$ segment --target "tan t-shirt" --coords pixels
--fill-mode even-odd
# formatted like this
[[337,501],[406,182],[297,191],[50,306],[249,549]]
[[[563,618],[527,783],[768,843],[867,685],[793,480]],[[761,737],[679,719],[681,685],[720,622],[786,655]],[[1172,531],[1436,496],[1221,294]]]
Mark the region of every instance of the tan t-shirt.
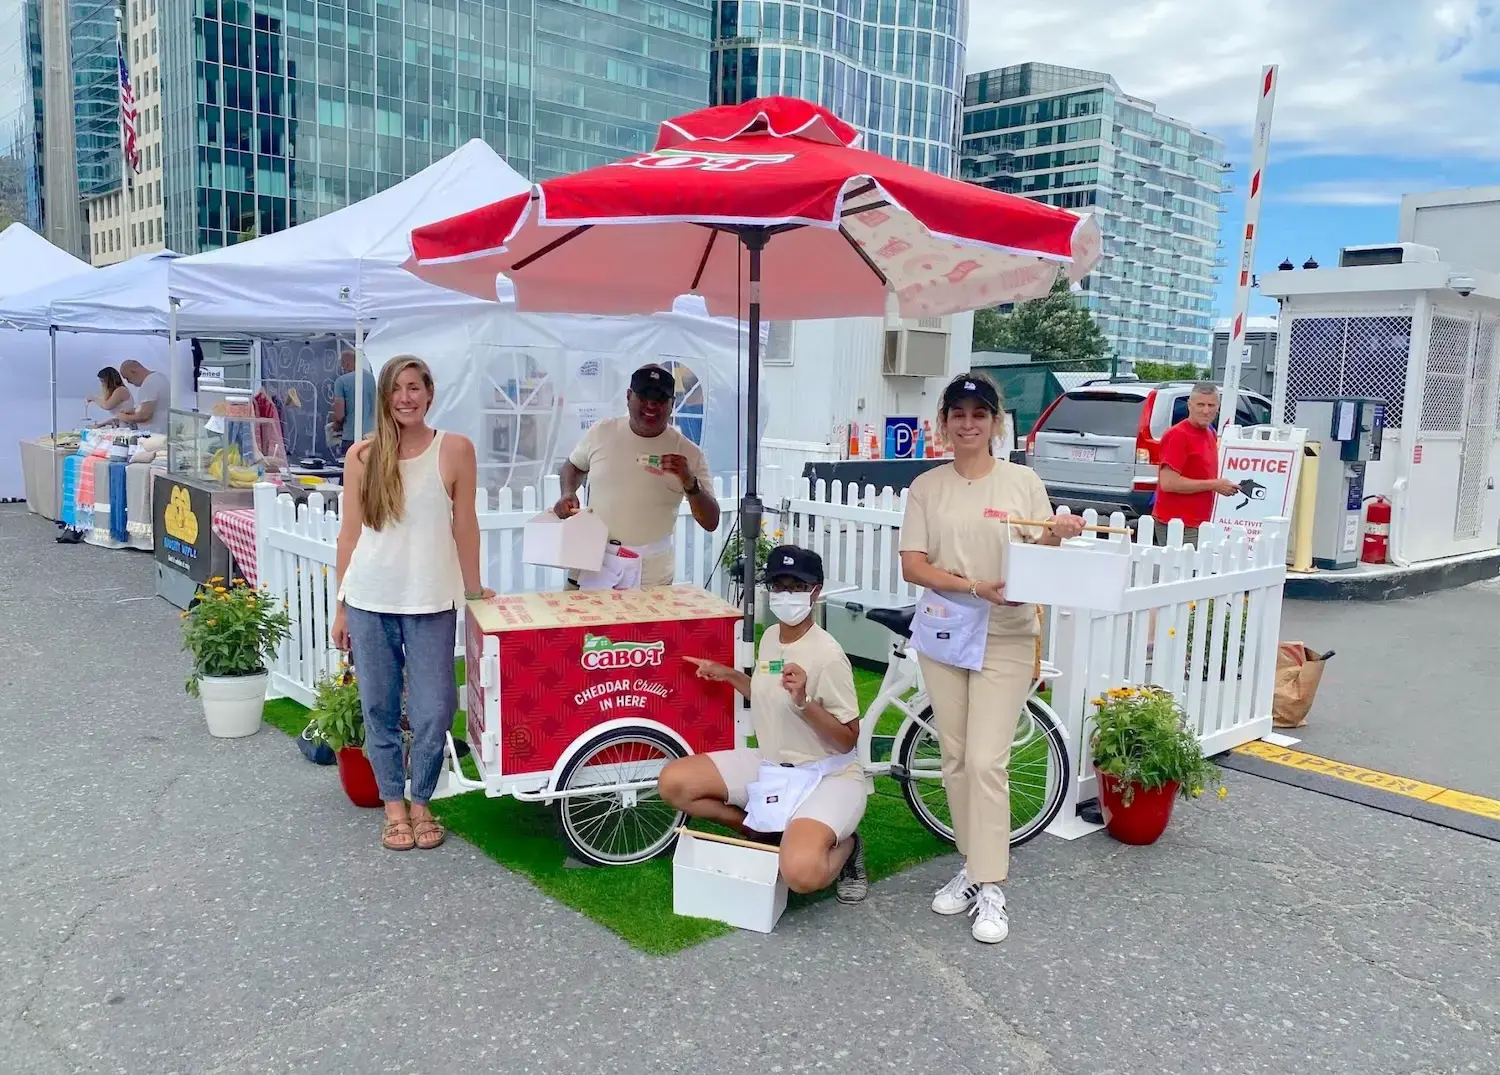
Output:
[[[570,462],[588,475],[589,505],[608,526],[610,538],[628,546],[648,545],[672,536],[685,494],[679,479],[660,470],[651,457],[676,454],[686,457],[691,473],[707,488],[713,482],[704,456],[698,447],[673,426],[654,438],[640,437],[631,430],[627,416],[601,420],[592,426],[569,457]],[[676,554],[670,550],[645,557],[642,566],[643,586],[666,586],[674,583]]]
[[[780,624],[770,626],[762,637],[751,685],[752,721],[760,754],[769,762],[801,764],[844,753],[821,738],[793,703],[781,684],[782,665],[788,663],[800,666],[807,673],[807,698],[816,701],[845,725],[860,716],[850,661],[837,641],[825,630],[814,623],[802,637],[784,647],[780,640]],[[863,778],[857,762],[835,776]]]
[[[1053,512],[1043,481],[1029,468],[998,459],[990,475],[972,482],[959,475],[952,463],[922,473],[910,486],[901,531],[899,550],[925,552],[934,566],[972,581],[992,581],[1006,578],[1008,540],[1035,541],[1041,536],[1038,528],[1006,526],[1006,517],[1045,521]],[[989,630],[990,635],[1036,635],[1039,629],[1036,605],[995,606],[990,613]]]

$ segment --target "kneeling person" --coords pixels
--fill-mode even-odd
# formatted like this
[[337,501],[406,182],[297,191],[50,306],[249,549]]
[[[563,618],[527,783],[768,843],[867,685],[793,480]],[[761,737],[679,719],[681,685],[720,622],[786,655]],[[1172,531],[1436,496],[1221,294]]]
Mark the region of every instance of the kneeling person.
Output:
[[839,901],[849,903],[864,899],[868,886],[861,840],[856,830],[866,808],[869,786],[857,759],[859,712],[850,661],[834,638],[811,620],[812,609],[823,583],[823,562],[815,552],[783,545],[771,551],[766,567],[770,609],[778,621],[763,634],[753,677],[715,662],[691,658],[701,678],[729,682],[749,701],[758,749],[739,749],[689,757],[669,763],[659,777],[661,797],[688,814],[725,824],[757,840],[780,831],[780,871],[792,891],[819,891],[836,881]]

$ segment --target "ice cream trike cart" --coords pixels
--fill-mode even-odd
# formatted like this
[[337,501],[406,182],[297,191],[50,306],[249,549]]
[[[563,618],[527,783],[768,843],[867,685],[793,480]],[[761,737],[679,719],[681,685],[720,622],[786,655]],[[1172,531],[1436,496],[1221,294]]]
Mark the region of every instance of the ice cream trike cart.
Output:
[[527,801],[555,803],[565,840],[576,858],[598,866],[639,863],[669,850],[684,816],[656,795],[656,779],[663,765],[677,757],[735,747],[734,693],[729,684],[698,679],[687,655],[732,664],[739,610],[702,588],[680,586],[671,588],[522,593],[469,602],[466,613],[466,738],[478,778],[465,777],[451,736],[449,743],[450,780],[459,787]]

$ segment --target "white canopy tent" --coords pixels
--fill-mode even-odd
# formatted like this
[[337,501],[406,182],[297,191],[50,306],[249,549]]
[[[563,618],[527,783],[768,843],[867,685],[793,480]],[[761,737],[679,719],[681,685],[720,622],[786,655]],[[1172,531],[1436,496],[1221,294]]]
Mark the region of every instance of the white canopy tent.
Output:
[[0,234],[0,297],[14,295],[46,285],[55,281],[93,271],[91,266],[39,236],[22,223],[13,223]]

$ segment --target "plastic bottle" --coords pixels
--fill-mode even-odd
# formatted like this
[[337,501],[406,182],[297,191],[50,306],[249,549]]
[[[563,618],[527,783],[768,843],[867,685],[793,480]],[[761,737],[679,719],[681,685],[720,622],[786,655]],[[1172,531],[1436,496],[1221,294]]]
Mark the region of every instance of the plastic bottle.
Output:
[[927,447],[926,430],[927,424],[924,419],[923,425],[916,430],[915,441],[913,452],[913,458],[920,459],[925,458],[927,454]]
[[884,452],[886,458],[894,458],[897,456],[896,433],[896,426],[888,425],[885,432],[885,443]]

